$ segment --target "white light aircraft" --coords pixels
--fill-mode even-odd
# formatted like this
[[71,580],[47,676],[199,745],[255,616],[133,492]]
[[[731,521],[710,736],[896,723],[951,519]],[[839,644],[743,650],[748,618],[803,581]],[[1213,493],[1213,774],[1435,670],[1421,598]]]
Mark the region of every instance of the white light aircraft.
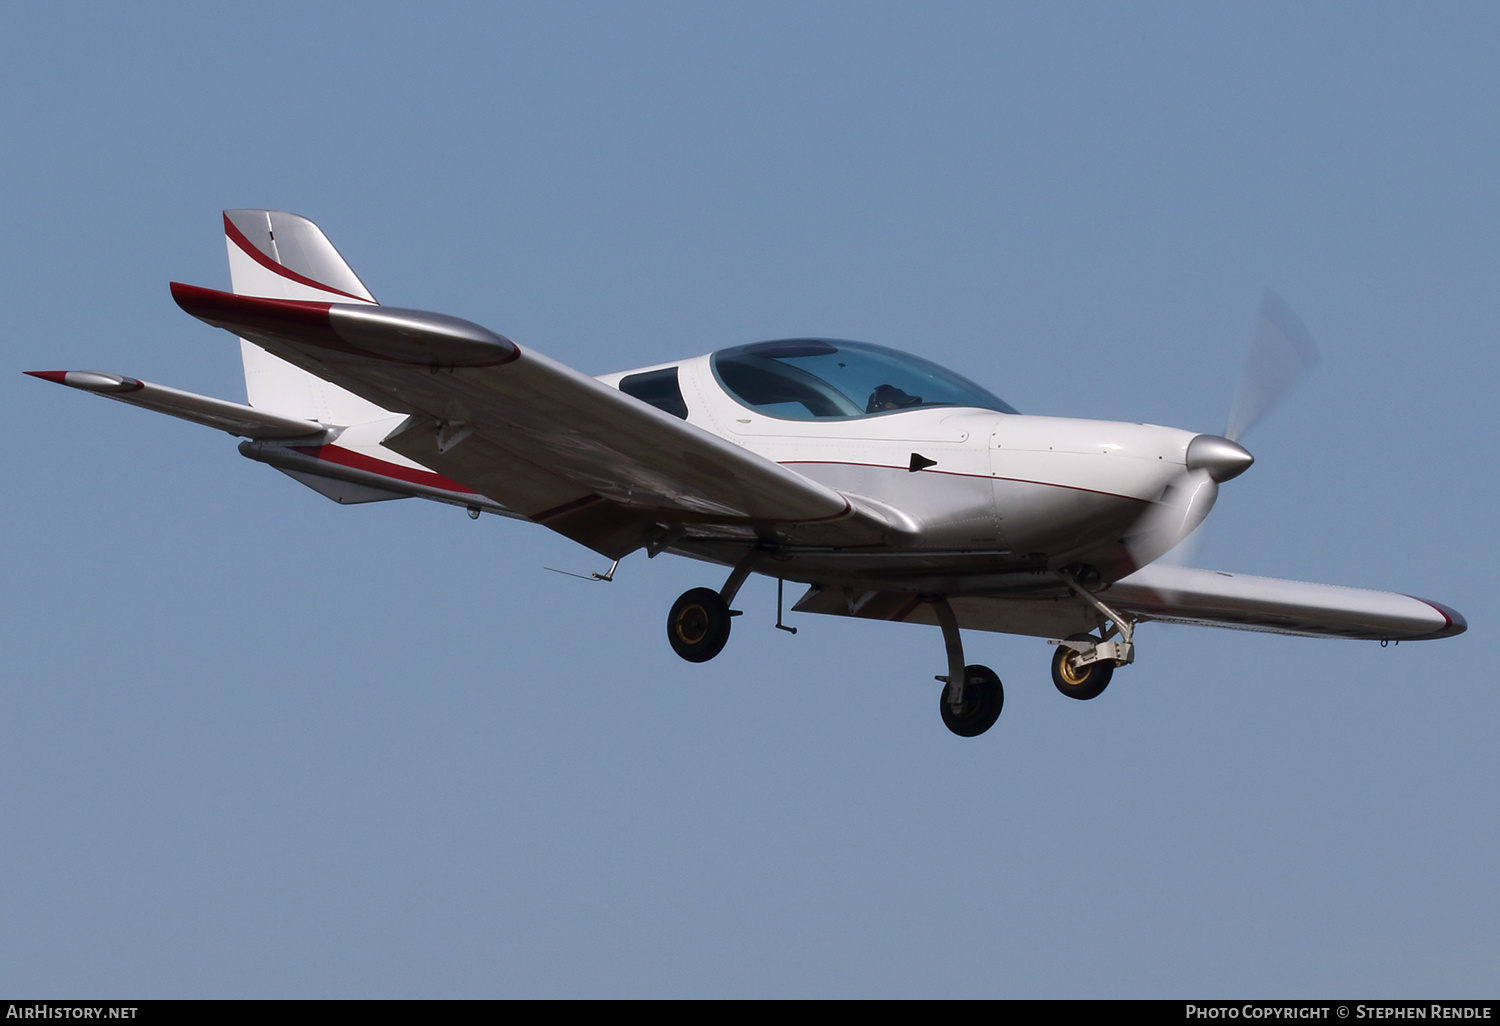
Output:
[[[615,561],[638,550],[674,553],[731,568],[722,587],[690,589],[669,610],[667,640],[682,659],[703,663],[718,654],[729,637],[734,597],[752,572],[766,575],[782,581],[807,585],[794,610],[938,625],[946,647],[947,669],[938,697],[942,720],[956,735],[977,736],[994,724],[1004,702],[1001,681],[988,667],[964,664],[963,628],[1053,638],[1052,678],[1059,691],[1076,699],[1093,699],[1135,654],[1134,628],[1149,620],[1311,636],[1394,641],[1450,637],[1467,629],[1462,615],[1439,603],[1397,594],[1263,578],[1154,563],[1195,530],[1213,506],[1219,485],[1249,469],[1254,457],[1234,441],[1295,377],[1296,363],[1259,357],[1223,436],[1144,424],[1022,415],[985,389],[926,360],[863,342],[807,338],[746,344],[690,359],[591,378],[466,320],[379,304],[315,224],[295,214],[233,209],[223,215],[233,292],[172,283],[172,295],[186,313],[240,337],[248,406],[98,371],[34,371],[35,376],[243,436],[240,451],[345,504],[416,496],[541,524]],[[1268,296],[1262,333],[1306,363],[1311,342],[1291,312]]]

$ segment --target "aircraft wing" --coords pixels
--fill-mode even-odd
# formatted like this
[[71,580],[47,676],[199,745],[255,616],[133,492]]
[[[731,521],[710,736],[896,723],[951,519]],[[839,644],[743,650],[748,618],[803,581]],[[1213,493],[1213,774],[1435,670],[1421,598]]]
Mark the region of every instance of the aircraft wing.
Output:
[[[1462,633],[1468,626],[1459,612],[1435,602],[1400,594],[1153,564],[1096,593],[1108,606],[1146,620],[1305,636],[1376,640],[1418,640],[1442,638]],[[990,595],[951,597],[950,602],[961,628],[1059,639],[1099,627],[1101,614],[1078,597],[1060,590],[1054,597]],[[936,625],[933,608],[910,594],[813,587],[794,605],[794,610]]]
[[1152,563],[1100,593],[1102,600],[1152,620],[1295,635],[1380,640],[1415,640],[1447,637],[1464,632],[1467,623],[1457,611],[1435,602],[1406,595]]
[[316,302],[246,296],[172,283],[173,296],[185,312],[261,346],[273,354],[407,419],[381,444],[613,559],[686,530],[755,541],[760,534],[807,545],[878,546],[899,542],[908,530],[897,514],[828,488],[468,321],[443,315],[356,303]]
[[260,410],[250,406],[217,399],[104,371],[73,370],[69,371],[29,371],[24,373],[40,378],[255,440],[280,440],[305,439],[325,435],[326,427],[319,423]]

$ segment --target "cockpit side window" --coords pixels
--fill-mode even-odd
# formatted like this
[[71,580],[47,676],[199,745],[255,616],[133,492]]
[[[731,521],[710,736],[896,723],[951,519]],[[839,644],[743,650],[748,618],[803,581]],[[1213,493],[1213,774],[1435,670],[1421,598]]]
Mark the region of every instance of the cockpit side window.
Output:
[[688,418],[688,411],[679,384],[677,366],[626,376],[619,383],[620,390],[684,421]]
[[737,398],[765,413],[790,419],[802,419],[857,416],[861,411],[853,400],[817,376],[799,368],[757,355],[741,354],[737,358],[720,361],[717,368],[724,384]]

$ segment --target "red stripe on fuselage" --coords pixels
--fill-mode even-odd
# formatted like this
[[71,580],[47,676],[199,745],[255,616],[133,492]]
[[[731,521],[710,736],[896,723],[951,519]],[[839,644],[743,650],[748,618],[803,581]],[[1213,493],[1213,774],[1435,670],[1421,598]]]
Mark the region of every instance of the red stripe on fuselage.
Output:
[[[1019,483],[1078,491],[1137,502],[1150,502],[1137,497],[1065,484],[991,475],[975,474],[937,470],[932,468],[923,468],[915,473],[938,474]],[[781,461],[782,466],[805,465],[855,466],[901,471],[903,473],[911,473],[909,466],[875,464],[847,461],[807,460]]]

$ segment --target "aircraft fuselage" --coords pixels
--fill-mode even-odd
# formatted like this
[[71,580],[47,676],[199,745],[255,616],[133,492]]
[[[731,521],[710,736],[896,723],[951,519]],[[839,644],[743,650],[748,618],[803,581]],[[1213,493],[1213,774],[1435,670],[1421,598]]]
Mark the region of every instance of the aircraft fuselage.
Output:
[[[687,421],[840,492],[898,509],[916,523],[916,536],[893,551],[792,552],[777,569],[778,576],[809,582],[833,577],[858,581],[867,586],[954,593],[1057,588],[1056,577],[1039,572],[1077,564],[1092,569],[1106,582],[1130,574],[1138,563],[1122,540],[1173,479],[1181,475],[1195,432],[1147,424],[1005,413],[976,408],[924,407],[849,419],[788,419],[759,413],[728,394],[704,357],[601,377],[610,385],[632,376],[676,368]],[[720,542],[697,542],[691,536],[672,548],[684,554],[730,562],[729,547]]]

